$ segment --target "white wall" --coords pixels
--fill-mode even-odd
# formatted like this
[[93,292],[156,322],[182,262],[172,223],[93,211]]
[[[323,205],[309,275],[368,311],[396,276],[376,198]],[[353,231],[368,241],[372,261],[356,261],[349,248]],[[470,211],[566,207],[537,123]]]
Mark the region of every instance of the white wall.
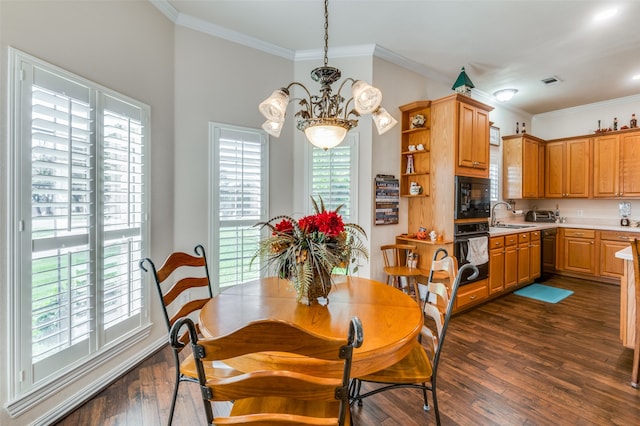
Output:
[[[183,27],[175,26],[175,211],[174,237],[175,249],[192,251],[197,243],[207,244],[209,232],[208,189],[208,122],[215,122],[260,129],[264,119],[258,110],[258,104],[270,95],[274,90],[287,85],[293,78],[293,62]],[[281,214],[290,214],[292,210],[293,178],[292,172],[293,154],[293,126],[285,126],[279,138],[270,137],[269,193],[270,217]]]
[[[174,57],[173,50],[173,24],[148,2],[92,1],[53,2],[49,1],[4,1],[0,2],[0,58],[1,63],[0,144],[0,223],[7,224],[8,202],[6,189],[8,163],[7,154],[8,137],[7,130],[7,48],[11,46],[119,92],[151,105],[151,213],[151,256],[164,256],[173,246],[173,212],[174,200],[173,179],[173,121],[174,111],[173,78]],[[154,325],[150,337],[131,350],[124,351],[117,357],[83,379],[43,398],[37,407],[13,420],[4,409],[0,409],[0,425],[26,425],[41,417],[48,418],[48,412],[69,401],[79,401],[88,395],[84,389],[102,379],[112,380],[112,371],[142,353],[147,353],[150,347],[167,335],[154,292],[150,292]],[[7,311],[9,284],[6,277],[8,253],[6,230],[3,225],[0,229],[0,337],[2,349],[0,357],[0,405],[5,406],[9,397],[9,319],[4,316]]]
[[532,133],[536,136],[546,140],[567,137],[593,134],[598,127],[598,120],[601,120],[601,128],[613,128],[613,119],[617,116],[619,128],[625,125],[629,126],[631,114],[635,113],[640,118],[640,94],[637,95],[570,108],[534,115]]

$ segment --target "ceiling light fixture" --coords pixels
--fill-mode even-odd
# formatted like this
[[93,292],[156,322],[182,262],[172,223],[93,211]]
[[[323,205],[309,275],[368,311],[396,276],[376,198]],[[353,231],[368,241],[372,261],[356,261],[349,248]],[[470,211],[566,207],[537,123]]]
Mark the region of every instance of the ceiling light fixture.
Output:
[[[336,94],[332,94],[331,84],[339,80],[341,76],[340,69],[328,66],[328,0],[324,0],[324,65],[311,71],[311,78],[321,84],[320,95],[312,95],[304,85],[298,82],[292,82],[288,86],[277,90],[269,97],[259,105],[259,110],[268,119],[261,127],[274,137],[279,137],[285,119],[286,109],[290,101],[290,94],[289,89],[293,86],[299,86],[307,93],[307,98],[296,99],[301,109],[294,115],[300,118],[297,124],[297,128],[305,133],[308,140],[314,145],[326,150],[340,144],[349,130],[357,126],[358,121],[350,116],[356,117],[365,114],[371,114],[377,130],[380,135],[392,128],[398,122],[381,106],[382,94],[380,90],[363,81],[348,78],[342,82]],[[351,81],[352,97],[345,102],[345,98],[341,96],[341,90],[348,81]],[[349,110],[349,105],[352,100],[354,109]]]
[[498,101],[503,102],[510,101],[513,97],[518,91],[517,89],[503,89],[498,91],[494,92],[494,96],[496,97]]
[[594,15],[594,20],[597,21],[602,21],[611,18],[617,14],[618,10],[617,8],[609,8],[611,9],[606,9]]

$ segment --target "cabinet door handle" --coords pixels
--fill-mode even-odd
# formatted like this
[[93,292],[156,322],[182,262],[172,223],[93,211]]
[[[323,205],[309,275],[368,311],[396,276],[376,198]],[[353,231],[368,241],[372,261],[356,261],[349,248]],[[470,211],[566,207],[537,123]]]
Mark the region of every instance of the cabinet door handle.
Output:
[[595,241],[590,241],[590,245],[591,243],[593,246],[594,242]]
[[471,297],[470,295],[470,300],[474,300],[477,296],[476,295],[472,295]]

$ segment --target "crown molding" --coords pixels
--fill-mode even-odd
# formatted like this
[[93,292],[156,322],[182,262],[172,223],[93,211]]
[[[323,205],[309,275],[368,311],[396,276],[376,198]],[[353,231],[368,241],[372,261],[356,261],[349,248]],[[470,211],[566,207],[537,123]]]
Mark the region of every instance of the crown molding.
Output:
[[149,0],[154,6],[170,20],[175,23],[179,16],[179,12],[166,0]]

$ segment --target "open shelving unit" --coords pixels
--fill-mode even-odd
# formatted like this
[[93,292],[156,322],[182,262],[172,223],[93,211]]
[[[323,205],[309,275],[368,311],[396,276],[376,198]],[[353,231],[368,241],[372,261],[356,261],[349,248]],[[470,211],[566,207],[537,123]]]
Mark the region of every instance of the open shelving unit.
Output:
[[[431,166],[430,162],[431,158],[430,153],[430,128],[431,118],[430,109],[431,101],[418,101],[399,107],[402,113],[401,148],[401,156],[400,195],[404,197],[424,197],[429,196],[430,188],[430,172]],[[425,121],[424,126],[414,128],[411,124],[413,117],[418,114],[424,115]],[[418,195],[412,195],[410,192],[410,186],[413,181],[422,187],[422,193]],[[417,149],[418,145],[422,145],[422,150]],[[412,163],[411,170],[407,167]],[[415,147],[415,149],[410,150],[410,146]]]

